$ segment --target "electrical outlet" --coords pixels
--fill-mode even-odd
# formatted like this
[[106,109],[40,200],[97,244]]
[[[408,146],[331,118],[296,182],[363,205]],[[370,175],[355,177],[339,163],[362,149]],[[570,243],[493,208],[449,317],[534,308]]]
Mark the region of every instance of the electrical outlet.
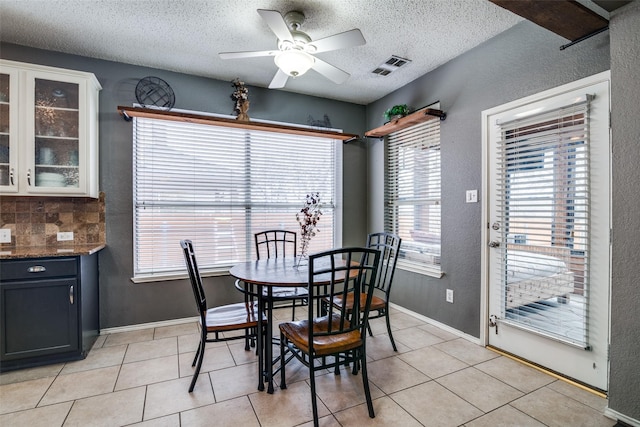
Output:
[[478,201],[477,190],[467,190],[466,193],[466,203],[477,203]]
[[57,241],[70,241],[74,240],[74,233],[72,232],[58,232],[57,235]]
[[0,229],[0,243],[11,243],[11,230],[9,229]]
[[446,302],[451,303],[453,303],[453,290],[451,289],[446,289]]

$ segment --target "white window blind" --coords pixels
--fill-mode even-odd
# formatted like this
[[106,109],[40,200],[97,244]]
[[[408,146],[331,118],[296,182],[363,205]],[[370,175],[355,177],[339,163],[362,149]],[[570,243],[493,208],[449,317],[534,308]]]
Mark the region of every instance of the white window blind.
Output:
[[587,347],[587,324],[589,253],[589,152],[588,95],[578,102],[561,108],[498,124],[501,130],[501,139],[498,143],[498,210],[501,227],[501,293],[504,297],[503,315],[510,323],[583,347]]
[[402,241],[398,265],[403,268],[419,271],[436,273],[440,272],[441,216],[441,171],[440,148],[440,119],[434,119],[391,134],[387,138],[387,156],[385,190],[386,209],[385,214],[385,228],[401,237]]
[[323,207],[323,214],[319,223],[320,232],[311,240],[310,253],[334,247],[336,192],[336,159],[337,141],[327,138],[303,136],[137,117],[134,121],[133,150],[134,184],[134,275],[138,278],[168,276],[184,273],[184,262],[179,243],[181,239],[192,239],[198,256],[199,268],[205,272],[223,270],[241,261],[255,259],[253,233],[268,229],[287,229],[299,233],[300,228],[295,216],[302,207],[307,193],[319,191]]

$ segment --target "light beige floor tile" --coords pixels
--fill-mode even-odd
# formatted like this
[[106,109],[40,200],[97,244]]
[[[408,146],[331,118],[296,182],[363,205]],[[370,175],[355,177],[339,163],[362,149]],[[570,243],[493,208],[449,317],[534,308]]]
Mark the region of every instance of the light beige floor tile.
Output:
[[153,339],[154,330],[152,327],[147,329],[143,329],[131,331],[109,334],[106,335],[105,342],[103,347],[116,346],[138,342],[149,341]]
[[397,352],[393,350],[391,342],[387,334],[382,334],[371,337],[367,337],[366,348],[367,356],[374,360],[384,359],[385,358],[394,356],[411,350],[411,348],[396,340],[396,344]]
[[[369,325],[371,328],[374,335],[385,334],[387,334],[386,319],[383,317],[379,317],[381,318],[377,318],[369,319]],[[395,325],[391,325],[392,332],[399,329],[393,326]]]
[[[327,415],[329,416],[319,417],[319,427],[343,427],[333,415]],[[299,427],[313,427],[314,425],[313,420],[310,421],[299,425]]]
[[249,363],[256,363],[258,359],[256,352],[256,347],[250,347],[250,350],[245,350],[245,343],[241,341],[232,341],[227,344],[232,355],[234,361],[236,365],[244,364]]
[[438,378],[437,382],[483,411],[488,412],[512,401],[522,396],[522,392],[472,367]]
[[537,421],[533,418],[510,406],[510,405],[506,405],[465,424],[465,427],[512,427],[516,426],[521,427],[544,427],[545,425]]
[[[235,366],[235,363],[228,346],[225,346],[206,348],[200,372],[202,373]],[[192,376],[196,368],[191,366],[195,356],[195,352],[190,353],[181,353],[179,356],[180,377]]]
[[177,337],[168,337],[170,338],[157,339],[149,341],[134,343],[129,344],[126,353],[124,360],[124,364],[161,357],[178,354],[177,343]]
[[181,425],[184,427],[209,427],[213,425],[221,427],[234,427],[238,426],[249,427],[254,426],[259,427],[260,425],[247,396],[243,396],[235,399],[225,401],[186,411],[181,413]]
[[422,425],[417,421],[399,405],[390,398],[386,396],[373,400],[375,418],[369,418],[368,409],[366,403],[338,412],[334,414],[338,421],[340,426],[347,427],[357,427],[365,425],[373,427],[378,426],[418,427]]
[[427,324],[425,322],[417,318],[405,313],[401,312],[394,312],[390,314],[390,321],[395,337],[395,329],[405,329],[423,325]]
[[38,379],[4,385],[0,386],[0,414],[5,414],[10,412],[28,409],[35,408],[42,397],[55,379],[54,377],[47,377]]
[[[200,340],[200,334],[191,334],[185,335],[178,336],[178,349],[179,353],[192,352],[193,354],[197,350]],[[219,341],[215,342],[206,342],[206,349],[217,347],[223,347],[227,346],[227,342],[223,341]]]
[[258,367],[256,362],[252,364],[245,364],[234,367],[217,370],[209,372],[216,402],[218,402],[257,392],[258,382]]
[[438,349],[457,358],[470,365],[481,363],[494,358],[499,357],[500,356],[496,353],[462,338],[460,338],[453,340],[433,345]]
[[555,381],[553,377],[533,368],[504,356],[503,356],[475,365],[476,368],[500,380],[525,393],[528,393]]
[[118,365],[122,364],[127,347],[127,345],[121,345],[123,346],[118,346],[102,348],[95,348],[91,350],[85,359],[66,363],[60,374],[67,374],[99,368]]
[[176,325],[155,328],[154,333],[154,340],[157,340],[170,337],[175,337],[183,335],[199,334],[199,322],[197,321],[190,322]]
[[121,390],[160,382],[178,378],[178,355],[174,355],[164,357],[146,360],[138,362],[123,364],[114,390]]
[[[249,395],[253,407],[258,417],[261,427],[286,427],[295,426],[309,421],[313,419],[312,414],[311,391],[307,383],[303,381],[299,381],[289,385],[286,390],[277,389],[272,395],[265,392],[259,392]],[[329,415],[329,411],[319,398],[317,401],[319,418]]]
[[429,381],[430,378],[397,357],[393,357],[368,363],[368,375],[371,382],[383,391],[388,394],[420,384]]
[[[366,403],[366,399],[361,372],[356,375],[352,374],[351,369],[340,368],[340,375],[336,375],[332,372],[315,377],[317,395],[332,413],[346,409],[357,405],[361,403]],[[369,382],[370,391],[373,399],[382,397],[385,394],[377,387],[373,383]]]
[[198,380],[192,393],[189,393],[188,390],[191,378],[182,378],[168,381],[147,386],[147,392],[143,420],[148,420],[212,404],[214,400],[213,392],[207,375],[201,375]]
[[426,347],[420,349],[398,355],[399,358],[431,378],[438,378],[466,368],[469,366],[460,360],[433,347]]
[[13,426],[18,427],[22,426],[35,427],[58,427],[62,426],[72,406],[73,402],[66,402],[38,408],[14,412],[0,416],[0,425],[8,427]]
[[434,381],[431,381],[411,388],[400,391],[389,396],[394,401],[421,423],[426,426],[433,427],[452,427],[459,426],[484,414],[483,412]]
[[65,366],[64,362],[59,364],[54,364],[31,368],[10,371],[0,374],[0,385],[10,384],[20,382],[43,378],[50,377],[56,377]]
[[64,424],[65,427],[83,427],[87,426],[98,427],[107,427],[125,425],[141,421],[143,413],[144,403],[146,390],[144,386],[136,388],[78,400],[77,399],[73,405],[67,419]]
[[401,343],[412,349],[422,348],[443,342],[443,340],[439,337],[419,328],[407,328],[392,332],[396,343]]
[[557,380],[547,386],[549,388],[574,399],[575,400],[597,410],[598,411],[603,412],[607,406],[607,400],[593,393],[573,385],[561,380]]
[[61,402],[89,397],[112,392],[115,384],[120,367],[114,366],[64,375],[59,375],[53,382],[38,406],[43,406]]
[[180,414],[177,413],[153,419],[139,423],[131,424],[131,426],[140,427],[181,427],[180,422]]
[[441,338],[442,340],[447,341],[453,340],[459,338],[459,336],[440,328],[440,327],[428,323],[417,328],[422,329],[428,332]]
[[511,403],[512,406],[551,427],[579,426],[584,427],[610,427],[615,425],[616,421],[605,417],[602,413],[563,394],[546,387],[544,387],[529,394]]
[[92,347],[92,349],[102,348],[106,340],[107,335],[105,334],[98,336]]

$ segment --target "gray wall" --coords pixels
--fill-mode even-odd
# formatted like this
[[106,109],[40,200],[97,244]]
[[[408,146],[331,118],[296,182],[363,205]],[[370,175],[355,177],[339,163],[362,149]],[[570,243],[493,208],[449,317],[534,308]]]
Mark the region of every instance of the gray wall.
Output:
[[[133,274],[132,225],[132,123],[125,122],[116,111],[117,105],[131,105],[135,100],[134,88],[140,78],[151,75],[163,78],[171,85],[176,94],[176,108],[226,114],[232,114],[234,104],[230,97],[233,90],[231,83],[154,69],[57,53],[2,43],[0,47],[0,56],[5,59],[93,72],[103,87],[100,96],[100,189],[106,193],[106,216],[107,248],[100,253],[100,286],[101,328],[107,328],[196,316],[195,306],[188,282],[184,280],[136,284],[129,281]],[[319,120],[327,113],[333,126],[346,132],[360,134],[364,128],[365,106],[249,86],[250,109],[248,113],[251,117],[306,125],[309,116]],[[362,141],[342,145],[344,160],[343,208],[345,212],[343,226],[343,245],[361,245],[366,238],[366,147]],[[204,279],[211,304],[225,303],[237,299],[240,295],[230,286],[215,286],[232,283],[232,278],[227,276]]]
[[640,264],[637,257],[640,252],[640,201],[638,197],[640,178],[640,115],[638,105],[640,98],[640,2],[636,1],[621,9],[610,19],[612,95],[613,184],[612,188],[613,218],[611,317],[611,351],[609,407],[636,420],[640,420],[640,327],[638,313],[640,305],[640,287],[638,281],[640,274]]
[[[441,126],[443,195],[442,216],[442,259],[445,276],[440,280],[401,271],[397,272],[391,301],[476,337],[480,335],[480,273],[482,193],[478,204],[464,204],[465,189],[481,189],[481,111],[520,98],[609,69],[612,74],[612,225],[613,229],[611,301],[611,356],[608,402],[609,408],[633,420],[640,420],[640,371],[638,361],[640,350],[640,322],[637,314],[640,303],[640,264],[637,258],[640,248],[640,199],[629,196],[638,194],[640,179],[640,125],[638,103],[640,96],[640,2],[633,2],[612,15],[609,31],[561,51],[557,48],[567,41],[526,21],[367,107],[367,129],[381,125],[383,110],[400,102],[420,107],[439,100],[448,117]],[[369,148],[369,231],[383,227],[383,188],[384,142],[372,139]],[[444,303],[446,288],[454,289],[456,297],[453,305]]]
[[[439,100],[448,117],[441,125],[442,186],[442,267],[446,275],[439,279],[398,270],[394,279],[393,302],[476,337],[480,335],[481,267],[481,220],[483,204],[481,165],[481,111],[514,100],[609,69],[609,38],[606,32],[563,51],[558,49],[566,40],[529,22],[523,22],[367,107],[367,124],[370,129],[383,123],[383,110],[395,104],[406,103],[416,108],[427,105]],[[370,230],[383,229],[383,182],[384,141],[371,138],[369,154]],[[465,190],[478,189],[479,203],[465,204]],[[454,290],[454,304],[445,303],[446,288]]]

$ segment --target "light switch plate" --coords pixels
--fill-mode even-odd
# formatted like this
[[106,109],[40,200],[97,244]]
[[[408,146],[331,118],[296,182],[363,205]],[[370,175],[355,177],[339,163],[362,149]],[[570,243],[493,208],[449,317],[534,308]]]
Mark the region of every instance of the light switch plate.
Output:
[[70,241],[74,240],[74,233],[72,232],[58,232],[57,235],[57,240],[60,241]]
[[0,229],[0,243],[11,243],[11,230],[9,229]]
[[467,190],[466,193],[466,203],[477,203],[478,201],[477,190]]

